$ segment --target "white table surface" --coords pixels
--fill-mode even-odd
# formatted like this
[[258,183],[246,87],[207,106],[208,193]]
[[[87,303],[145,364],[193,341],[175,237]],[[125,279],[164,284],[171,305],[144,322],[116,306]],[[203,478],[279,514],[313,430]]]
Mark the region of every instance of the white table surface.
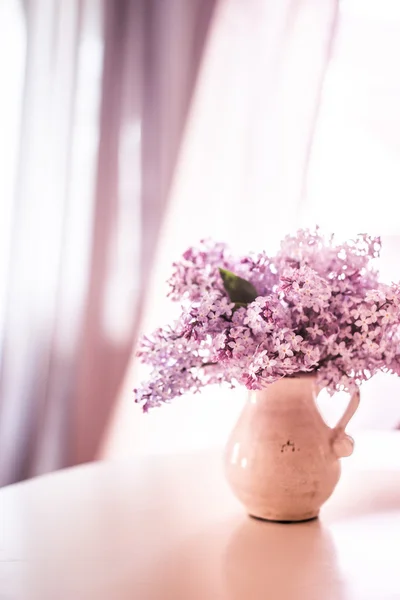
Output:
[[0,490],[0,600],[340,600],[400,600],[400,432],[359,434],[354,456],[343,461],[343,476],[335,492],[323,509],[319,520],[302,524],[288,525],[263,522],[249,518],[230,492],[223,478],[219,451],[143,458],[126,462],[102,462],[63,471]]

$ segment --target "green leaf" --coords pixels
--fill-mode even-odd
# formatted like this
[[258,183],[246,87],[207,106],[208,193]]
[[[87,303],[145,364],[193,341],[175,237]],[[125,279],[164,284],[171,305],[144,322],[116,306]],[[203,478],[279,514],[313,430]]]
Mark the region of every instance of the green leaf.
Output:
[[223,283],[225,289],[231,301],[235,303],[235,308],[239,308],[241,306],[245,306],[249,303],[254,301],[259,294],[253,285],[248,281],[227,270],[220,268],[219,270]]

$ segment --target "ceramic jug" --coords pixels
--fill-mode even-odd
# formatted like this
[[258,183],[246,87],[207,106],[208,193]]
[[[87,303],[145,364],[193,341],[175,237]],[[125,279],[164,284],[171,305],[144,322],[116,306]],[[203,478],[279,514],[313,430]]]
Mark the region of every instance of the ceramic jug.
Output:
[[346,410],[336,427],[332,428],[327,425],[320,414],[316,404],[316,398],[319,392],[315,375],[283,378],[259,391],[250,392],[247,402],[231,435],[226,448],[225,459],[225,470],[228,481],[234,493],[252,516],[273,521],[303,521],[317,517],[321,506],[331,495],[340,477],[340,458],[348,456],[352,453],[354,441],[345,432],[345,427],[357,409],[359,402],[359,391],[353,393]]

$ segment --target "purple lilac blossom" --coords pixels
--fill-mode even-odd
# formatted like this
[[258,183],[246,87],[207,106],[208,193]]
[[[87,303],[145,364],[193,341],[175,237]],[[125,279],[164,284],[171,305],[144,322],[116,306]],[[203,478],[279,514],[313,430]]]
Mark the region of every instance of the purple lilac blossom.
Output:
[[[182,310],[179,320],[170,326],[158,329],[150,336],[144,336],[140,342],[138,356],[151,367],[150,377],[141,387],[134,390],[136,402],[141,404],[144,411],[167,402],[188,392],[196,392],[206,385],[227,382],[232,386],[243,385],[250,389],[260,389],[282,377],[297,376],[302,373],[316,373],[320,383],[331,393],[341,390],[350,391],[380,370],[400,375],[400,288],[398,284],[385,285],[378,280],[378,274],[372,267],[372,261],[379,256],[381,244],[379,239],[364,234],[342,244],[336,244],[333,236],[326,238],[317,230],[299,230],[296,235],[285,237],[276,256],[270,257],[263,253],[236,258],[225,244],[204,241],[196,248],[189,248],[173,267],[173,273],[169,281],[171,299],[182,303]],[[252,283],[259,296],[243,307],[230,302],[220,274],[221,267]]]

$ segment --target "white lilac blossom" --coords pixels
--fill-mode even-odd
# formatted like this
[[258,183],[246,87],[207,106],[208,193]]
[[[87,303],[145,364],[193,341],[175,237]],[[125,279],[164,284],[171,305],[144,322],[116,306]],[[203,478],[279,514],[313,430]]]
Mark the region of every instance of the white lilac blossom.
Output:
[[400,374],[400,288],[398,284],[387,285],[380,282],[371,262],[380,254],[381,240],[364,234],[343,244],[336,244],[333,236],[326,238],[317,230],[299,230],[296,235],[285,238],[277,255],[269,258],[265,253],[239,257],[233,256],[226,245],[203,240],[198,248],[190,248],[174,266],[170,281],[170,298],[183,304],[179,321],[142,338],[138,353],[142,361],[151,367],[150,379],[135,391],[135,399],[145,410],[160,405],[188,392],[198,392],[204,385],[226,382],[233,386],[244,385],[250,389],[259,389],[280,378],[297,376],[303,373],[316,373],[321,383],[332,393],[338,390],[350,391],[380,370]]

